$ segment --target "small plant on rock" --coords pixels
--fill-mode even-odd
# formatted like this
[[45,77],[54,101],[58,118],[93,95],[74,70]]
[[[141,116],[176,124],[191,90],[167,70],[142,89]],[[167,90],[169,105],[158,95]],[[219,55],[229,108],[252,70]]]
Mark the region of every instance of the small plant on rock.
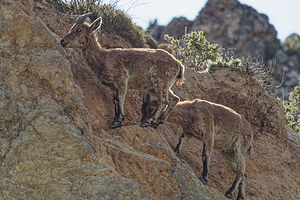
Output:
[[246,67],[243,64],[241,59],[237,58],[229,57],[230,58],[224,57],[221,58],[223,59],[218,59],[217,61],[213,62],[208,66],[207,71],[208,73],[212,73],[216,70],[220,68],[236,68],[241,70],[242,71],[246,71]]
[[285,52],[286,52],[291,55],[292,54],[299,52],[298,53],[300,52],[300,36],[296,34],[293,34],[291,35],[286,39],[282,45]]
[[210,44],[206,39],[202,32],[190,32],[192,33],[187,33],[180,39],[176,39],[173,37],[165,35],[165,40],[167,40],[170,45],[170,47],[174,49],[176,57],[187,67],[193,68],[198,71],[203,71],[207,69],[209,63],[217,61],[220,57],[220,49],[218,45],[214,44]]
[[[289,93],[289,101],[283,101],[284,109],[285,107],[285,120],[288,127],[289,127],[299,134],[300,134],[300,87],[298,86],[296,86],[293,91]],[[300,83],[300,80],[299,81]]]

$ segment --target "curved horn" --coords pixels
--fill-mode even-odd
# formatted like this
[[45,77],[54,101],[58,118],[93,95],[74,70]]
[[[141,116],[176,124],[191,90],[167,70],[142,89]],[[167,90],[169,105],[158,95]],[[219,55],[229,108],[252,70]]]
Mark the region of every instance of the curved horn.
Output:
[[88,12],[90,13],[87,13],[83,15],[82,15],[77,18],[75,23],[77,24],[81,24],[84,23],[84,22],[88,16],[89,17],[92,13],[93,12]]

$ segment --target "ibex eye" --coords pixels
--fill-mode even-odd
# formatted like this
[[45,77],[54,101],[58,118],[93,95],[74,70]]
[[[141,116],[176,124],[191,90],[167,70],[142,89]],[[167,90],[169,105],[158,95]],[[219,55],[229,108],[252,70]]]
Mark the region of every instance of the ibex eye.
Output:
[[81,32],[81,29],[77,28],[76,31],[77,32]]

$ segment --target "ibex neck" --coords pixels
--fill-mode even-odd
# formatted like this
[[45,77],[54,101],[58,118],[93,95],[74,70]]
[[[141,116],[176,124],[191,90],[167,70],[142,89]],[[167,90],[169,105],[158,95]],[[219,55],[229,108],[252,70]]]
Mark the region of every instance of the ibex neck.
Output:
[[98,55],[106,51],[106,50],[101,48],[101,46],[98,42],[96,38],[96,35],[92,33],[92,34],[89,39],[87,46],[84,50],[83,48],[83,53],[86,58],[88,62],[94,62],[90,60],[90,59],[94,57],[95,59],[95,55]]
[[184,115],[183,117],[182,114],[176,107],[175,107],[170,114],[167,120],[168,121],[177,125],[180,126],[182,125]]

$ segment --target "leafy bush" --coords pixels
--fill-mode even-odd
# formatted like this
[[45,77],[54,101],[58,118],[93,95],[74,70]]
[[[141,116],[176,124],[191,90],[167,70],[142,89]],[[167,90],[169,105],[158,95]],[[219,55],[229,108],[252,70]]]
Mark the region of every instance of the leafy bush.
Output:
[[216,61],[220,58],[220,50],[219,46],[215,44],[211,45],[206,39],[203,35],[203,32],[190,32],[192,33],[187,33],[180,39],[176,39],[173,37],[165,35],[165,41],[166,39],[175,52],[175,55],[185,66],[193,68],[199,71],[203,71],[207,69],[209,63]]
[[92,11],[94,7],[96,7],[102,4],[102,0],[37,0],[35,1],[39,1],[45,5],[52,5],[57,9],[63,12],[69,12],[77,14],[83,14]]
[[[283,103],[285,110],[285,116],[286,124],[296,132],[299,134],[300,134],[300,87],[298,86],[296,86],[293,91],[289,93],[289,101],[283,101]],[[299,81],[300,83],[300,80]]]
[[93,11],[102,4],[102,0],[63,0],[70,8],[74,13],[79,14],[84,14],[88,12],[92,12]]
[[234,58],[233,57],[229,58],[219,59],[218,61],[211,63],[209,67],[208,68],[207,72],[209,73],[213,73],[215,71],[220,68],[236,68],[241,70],[242,71],[246,71],[246,69],[243,65],[242,60],[238,58]]
[[239,69],[244,72],[247,71],[247,73],[265,86],[269,85],[271,81],[271,77],[270,72],[267,68],[264,63],[257,58],[249,58],[251,57],[243,58],[237,58],[234,54],[232,49],[228,49],[226,50],[220,47],[216,44],[211,44],[207,41],[202,32],[192,32],[187,34],[186,34],[180,39],[176,39],[167,35],[166,34],[165,39],[169,43],[168,47],[160,45],[159,47],[165,49],[176,57],[187,67],[189,67],[201,72],[208,73],[212,73],[220,68],[235,68]]
[[198,71],[211,73],[218,69],[223,67],[232,68],[237,68],[243,71],[247,71],[243,64],[241,59],[235,58],[230,54],[216,44],[210,44],[206,39],[202,32],[190,32],[192,33],[187,33],[180,39],[176,39],[167,35],[165,36],[165,40],[167,40],[170,45],[170,47],[174,49],[175,55],[185,66],[193,68]]
[[300,36],[296,34],[293,34],[291,35],[286,39],[282,45],[285,52],[287,52],[289,54],[293,54],[299,52],[300,52]]

